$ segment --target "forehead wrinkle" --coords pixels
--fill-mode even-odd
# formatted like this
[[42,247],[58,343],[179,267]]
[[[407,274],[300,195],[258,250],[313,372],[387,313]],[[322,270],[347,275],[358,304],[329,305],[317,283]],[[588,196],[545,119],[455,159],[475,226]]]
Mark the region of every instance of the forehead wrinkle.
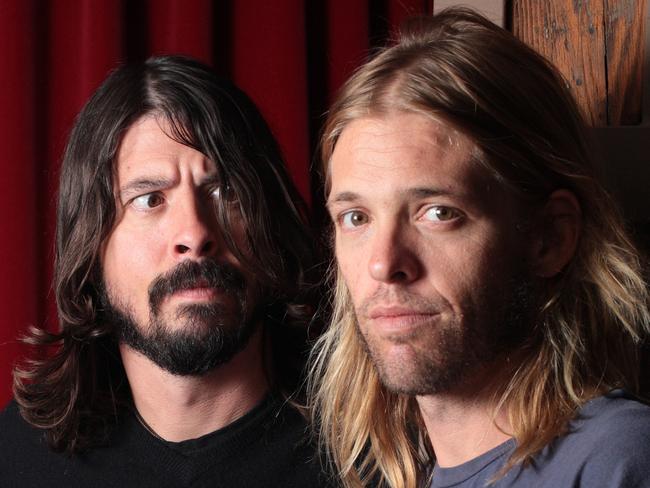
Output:
[[[371,130],[367,129],[359,132],[358,137],[348,143],[348,149],[356,153],[356,160],[372,169],[383,165],[381,156],[391,156],[397,154],[412,154],[416,159],[429,158],[443,158],[456,151],[463,151],[471,155],[475,152],[476,148],[472,142],[455,129],[435,120],[435,129],[419,136],[414,140],[404,142],[398,145],[386,146],[383,142],[392,134],[399,133],[401,129],[391,126],[387,128],[385,123]],[[403,158],[397,157],[390,162],[396,167],[400,167]]]
[[[131,180],[130,180],[119,189],[121,194],[130,192],[137,191],[168,187],[173,183],[173,179],[163,176],[145,176],[141,177],[137,177]],[[199,186],[207,186],[219,183],[220,178],[217,172],[205,176],[198,182]]]
[[[393,135],[400,135],[402,129],[400,124],[394,124],[395,118],[390,116],[364,117],[350,122],[352,126],[346,127],[342,132],[337,145],[331,155],[327,169],[326,191],[330,194],[333,189],[332,172],[335,166],[345,171],[345,166],[356,165],[364,169],[355,173],[356,182],[353,188],[339,187],[337,193],[353,193],[365,184],[372,186],[379,176],[372,176],[388,168],[402,169],[417,161],[429,160],[434,165],[417,179],[422,183],[412,182],[402,182],[427,189],[419,192],[419,196],[447,195],[469,198],[475,201],[488,201],[496,186],[493,176],[481,163],[481,152],[474,142],[453,126],[429,116],[425,117],[430,123],[428,129],[415,133],[409,140],[401,140]],[[445,173],[439,174],[442,180],[437,179],[435,163],[437,158],[453,165],[470,166],[471,170],[465,172],[459,187],[446,185]],[[340,150],[352,157],[351,161],[337,160],[336,153]],[[335,194],[328,202],[341,200]],[[398,189],[398,193],[409,192],[407,189]],[[362,119],[371,123],[359,125]],[[340,144],[346,138],[345,147]],[[402,112],[393,115],[402,116]],[[344,200],[351,200],[347,195]]]

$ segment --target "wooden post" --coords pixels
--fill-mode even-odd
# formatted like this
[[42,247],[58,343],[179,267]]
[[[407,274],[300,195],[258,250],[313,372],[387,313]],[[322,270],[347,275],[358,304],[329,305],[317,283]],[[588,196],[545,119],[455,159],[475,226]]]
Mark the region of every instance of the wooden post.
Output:
[[644,54],[646,0],[556,0],[550,1],[528,0],[514,0],[512,4],[513,33],[555,64],[567,80],[573,93],[592,126],[614,126],[639,124],[642,119],[642,81]]
[[600,126],[607,125],[607,89],[603,0],[555,0],[551,1],[527,0],[514,0],[512,6],[513,33],[544,56],[556,66],[566,79],[587,120],[591,125]]
[[614,126],[621,125],[635,125],[641,123],[642,119],[643,66],[644,58],[646,0],[605,0],[605,35],[607,62],[607,111],[608,125]]

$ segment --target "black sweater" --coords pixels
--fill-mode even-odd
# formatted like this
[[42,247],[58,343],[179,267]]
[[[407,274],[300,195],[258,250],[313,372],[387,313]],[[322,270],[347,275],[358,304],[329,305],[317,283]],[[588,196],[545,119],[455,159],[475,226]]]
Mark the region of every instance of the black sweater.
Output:
[[271,395],[246,415],[224,428],[196,439],[175,443],[162,441],[153,436],[142,426],[131,412],[125,413],[112,433],[107,446],[94,448],[77,455],[53,452],[46,444],[43,432],[28,425],[19,414],[16,404],[12,402],[0,415],[0,488],[58,487],[91,487],[95,488],[156,487],[313,487],[330,486],[313,447],[306,441],[307,431],[305,420],[292,408]]

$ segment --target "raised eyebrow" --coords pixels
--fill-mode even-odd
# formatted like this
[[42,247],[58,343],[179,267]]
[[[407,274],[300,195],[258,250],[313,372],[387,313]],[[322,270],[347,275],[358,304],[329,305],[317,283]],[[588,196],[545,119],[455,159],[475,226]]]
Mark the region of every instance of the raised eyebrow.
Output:
[[329,197],[326,203],[326,207],[330,208],[329,207],[337,203],[348,203],[357,201],[361,199],[360,195],[356,193],[352,192],[341,192],[330,198]]
[[170,180],[166,178],[153,178],[147,177],[145,178],[138,178],[130,181],[120,188],[119,193],[120,197],[137,192],[158,190],[166,187],[170,185]]
[[[120,188],[120,195],[144,191],[153,191],[165,188],[171,185],[171,181],[167,178],[154,178],[147,177],[143,178],[138,178],[129,182]],[[200,186],[210,186],[219,183],[220,179],[218,175],[214,174],[206,177],[201,181]]]

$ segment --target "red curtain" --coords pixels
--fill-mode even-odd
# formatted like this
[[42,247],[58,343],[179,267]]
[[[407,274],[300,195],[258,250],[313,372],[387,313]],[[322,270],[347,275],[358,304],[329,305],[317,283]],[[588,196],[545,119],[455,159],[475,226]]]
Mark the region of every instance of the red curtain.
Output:
[[301,193],[318,209],[321,202],[312,196],[309,168],[322,116],[339,86],[375,45],[383,44],[393,29],[408,15],[432,12],[432,0],[385,0],[381,1],[305,0],[244,1],[176,0],[1,0],[0,5],[0,219],[0,308],[3,314],[0,329],[0,408],[10,399],[11,368],[22,353],[17,338],[29,323],[56,328],[56,310],[51,286],[56,185],[60,160],[69,130],[80,107],[113,67],[123,61],[142,59],[154,54],[188,54],[214,66],[217,71],[231,78],[252,97],[266,117],[283,150],[289,168]]

